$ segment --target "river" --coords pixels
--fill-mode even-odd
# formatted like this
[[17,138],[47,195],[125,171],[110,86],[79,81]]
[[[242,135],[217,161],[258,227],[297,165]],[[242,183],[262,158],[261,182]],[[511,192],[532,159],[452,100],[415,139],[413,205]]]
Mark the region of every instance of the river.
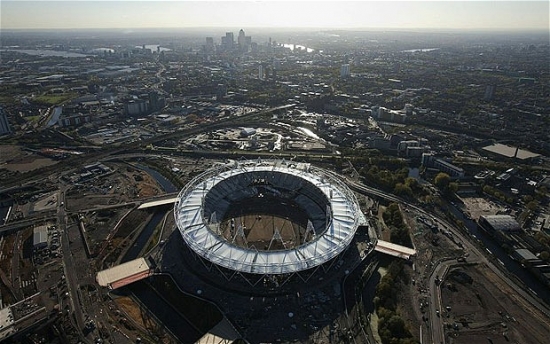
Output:
[[440,49],[441,48],[421,48],[417,49],[413,49],[401,51],[407,53],[423,52],[427,52],[436,51]]
[[179,189],[160,173],[157,171],[153,169],[143,165],[137,164],[136,167],[146,172],[152,176],[160,185],[163,190],[167,193],[171,193],[179,191]]
[[286,43],[281,45],[285,48],[287,48],[293,51],[297,49],[300,50],[306,50],[306,52],[310,53],[315,51],[315,49],[306,47],[306,46],[296,44],[292,44]]
[[308,128],[298,127],[299,131],[300,130],[308,136],[313,138],[316,139],[320,139],[318,135],[317,135],[309,129]]
[[157,52],[157,51],[161,52],[166,51],[171,51],[171,49],[163,47],[159,45],[143,45],[141,46],[136,46],[136,48],[141,48],[142,50],[144,46],[146,50],[147,48],[153,52]]
[[[155,212],[151,219],[138,236],[133,245],[126,253],[121,260],[123,263],[137,258],[149,240],[155,229],[165,216],[172,208],[171,204],[170,206],[163,206],[154,208]],[[170,182],[170,181],[157,171],[144,165],[137,164],[135,166],[151,175],[159,184],[166,193],[178,192],[178,188]]]
[[133,245],[126,253],[121,260],[122,263],[130,261],[137,258],[149,240],[155,229],[170,209],[167,209],[167,206],[163,206],[155,208],[155,212],[151,219],[143,229],[138,236]]
[[[172,279],[164,275],[153,275],[146,281],[138,281],[127,286],[128,290],[138,298],[141,302],[181,343],[188,344],[194,343],[198,340],[211,328],[221,321],[223,317],[218,308],[211,303],[198,298],[196,296],[184,293],[177,288]],[[122,258],[121,262],[126,262],[138,257],[156,228],[168,211],[172,210],[172,205],[167,205],[156,208],[153,216],[139,235],[134,244]],[[149,167],[137,164],[136,167],[143,170],[152,176],[161,186],[164,191],[168,193],[179,191],[177,187],[157,171]]]
[[62,113],[62,107],[55,107],[53,110],[53,114],[52,114],[50,119],[47,124],[47,127],[50,127],[58,123],[60,117]]
[[0,225],[4,225],[6,222],[6,217],[10,208],[10,206],[6,206],[8,207],[0,207]]
[[84,54],[72,52],[41,49],[40,50],[36,49],[2,49],[0,51],[5,52],[11,52],[9,51],[17,52],[29,55],[45,57],[61,57],[70,58],[68,57],[84,58],[89,56],[93,56],[95,54]]
[[158,320],[178,339],[180,343],[187,344],[195,343],[211,329],[223,319],[223,315],[216,306],[212,303],[199,298],[193,295],[182,292],[175,284],[171,277],[164,275],[153,275],[146,281],[139,281],[127,286],[128,290],[134,294],[149,311],[153,313]]

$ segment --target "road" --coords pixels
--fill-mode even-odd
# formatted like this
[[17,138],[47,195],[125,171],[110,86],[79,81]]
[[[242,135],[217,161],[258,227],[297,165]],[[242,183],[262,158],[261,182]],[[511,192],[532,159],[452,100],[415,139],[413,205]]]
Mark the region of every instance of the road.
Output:
[[[407,204],[407,206],[429,218],[435,219],[435,224],[451,233],[454,237],[455,242],[460,242],[463,247],[465,255],[467,255],[469,263],[476,262],[486,266],[512,288],[516,293],[520,295],[532,305],[548,316],[550,316],[550,309],[540,300],[534,297],[526,291],[523,287],[519,285],[489,259],[487,257],[485,250],[478,248],[476,243],[459,229],[447,222],[446,220],[426,212],[422,209],[412,204]],[[430,296],[430,317],[432,326],[431,330],[433,343],[445,343],[443,323],[437,313],[438,309],[442,315],[441,295],[439,286],[435,281],[437,277],[442,278],[452,264],[456,264],[456,261],[449,260],[436,263],[433,274],[430,277],[428,288]]]
[[22,220],[12,221],[7,224],[0,226],[0,235],[4,235],[4,233],[8,233],[12,231],[20,230],[21,229],[30,227],[30,226],[56,219],[56,215],[55,212],[47,211],[45,212],[36,212],[32,215]]
[[440,286],[440,281],[443,280],[450,267],[454,262],[451,260],[447,260],[439,263],[429,278],[429,292],[430,302],[429,300],[431,331],[433,343],[445,343],[444,321],[442,321],[444,307],[442,303]]
[[[61,233],[61,244],[63,255],[63,262],[64,270],[70,301],[70,305],[74,315],[75,325],[77,331],[83,339],[85,339],[82,333],[84,326],[84,318],[81,305],[79,299],[79,285],[77,279],[76,269],[70,248],[70,244],[67,223],[67,217],[64,204],[64,197],[66,190],[69,187],[62,185],[60,189],[60,195],[58,205],[57,215],[58,219],[57,223]],[[70,321],[73,321],[72,316]]]
[[[398,202],[428,218],[431,218],[439,227],[448,231],[453,235],[454,241],[461,244],[464,250],[464,254],[468,256],[468,262],[475,262],[486,265],[489,269],[499,277],[517,293],[548,317],[550,317],[550,308],[543,302],[538,297],[534,297],[523,285],[518,285],[508,274],[514,275],[509,271],[504,272],[501,267],[494,264],[487,256],[485,250],[478,248],[477,243],[468,235],[442,218],[428,212],[417,206],[395,196],[386,194],[382,191],[360,184],[352,180],[347,179],[347,183],[351,189],[360,193],[378,197],[394,202]],[[430,307],[431,331],[433,343],[445,343],[443,324],[437,314],[437,310],[441,311],[441,299],[439,286],[435,282],[437,277],[442,278],[443,274],[447,271],[453,261],[449,261],[437,262],[429,281]]]
[[21,244],[22,246],[21,237],[21,232],[17,232],[14,242],[12,261],[12,269],[11,273],[12,285],[12,289],[18,300],[22,300],[24,296],[21,290],[20,285],[21,281],[20,280],[21,277],[19,273],[19,269],[21,256]]

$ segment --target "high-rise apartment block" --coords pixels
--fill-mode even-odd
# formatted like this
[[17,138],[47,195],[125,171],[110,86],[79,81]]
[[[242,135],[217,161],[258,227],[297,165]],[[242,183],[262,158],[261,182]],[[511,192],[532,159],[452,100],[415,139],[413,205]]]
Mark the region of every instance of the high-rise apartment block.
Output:
[[348,64],[342,64],[340,70],[340,77],[346,77],[350,76],[350,65]]
[[8,121],[7,114],[1,106],[0,107],[0,135],[3,135],[11,133],[11,128]]

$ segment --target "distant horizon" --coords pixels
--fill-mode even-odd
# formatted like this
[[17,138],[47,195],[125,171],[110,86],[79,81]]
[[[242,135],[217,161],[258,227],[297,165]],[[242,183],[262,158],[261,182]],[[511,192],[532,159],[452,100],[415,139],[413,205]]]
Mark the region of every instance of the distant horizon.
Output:
[[203,26],[201,27],[129,27],[125,28],[113,27],[108,27],[102,28],[98,27],[80,28],[0,28],[0,32],[3,31],[129,31],[127,30],[144,32],[147,31],[178,31],[189,30],[193,31],[208,30],[216,30],[222,33],[243,29],[245,31],[254,30],[295,31],[346,31],[350,32],[357,31],[366,32],[371,31],[382,32],[380,31],[403,32],[428,32],[498,32],[504,33],[517,32],[527,32],[546,33],[550,34],[550,30],[535,28],[521,28],[517,29],[501,28],[421,28],[423,27],[411,28],[383,27],[351,27],[347,28],[343,27],[334,28],[326,27],[250,27],[243,26],[223,27],[213,26],[215,27]]
[[160,29],[240,28],[338,30],[414,30],[523,31],[549,31],[549,17],[550,5],[548,1],[477,1],[473,0],[457,1],[452,0],[438,1],[295,1],[157,1],[50,1],[2,0],[1,5],[1,30],[74,30],[90,29],[125,30]]

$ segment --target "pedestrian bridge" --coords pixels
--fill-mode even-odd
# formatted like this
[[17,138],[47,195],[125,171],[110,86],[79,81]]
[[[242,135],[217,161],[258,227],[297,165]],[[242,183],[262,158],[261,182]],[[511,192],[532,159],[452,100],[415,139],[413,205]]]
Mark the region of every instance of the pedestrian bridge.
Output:
[[147,202],[142,204],[137,208],[139,209],[143,209],[160,206],[162,205],[171,204],[175,203],[175,202],[177,198],[175,197],[171,197],[169,198],[153,201]]
[[395,244],[382,240],[378,240],[375,247],[375,251],[376,251],[396,257],[408,260],[410,260],[412,256],[416,256],[416,252],[414,249],[400,245]]
[[134,260],[127,262],[121,264],[98,272],[96,276],[96,280],[100,286],[108,287],[110,289],[116,289],[142,279],[149,277],[153,271],[152,269],[144,258],[139,258]]

